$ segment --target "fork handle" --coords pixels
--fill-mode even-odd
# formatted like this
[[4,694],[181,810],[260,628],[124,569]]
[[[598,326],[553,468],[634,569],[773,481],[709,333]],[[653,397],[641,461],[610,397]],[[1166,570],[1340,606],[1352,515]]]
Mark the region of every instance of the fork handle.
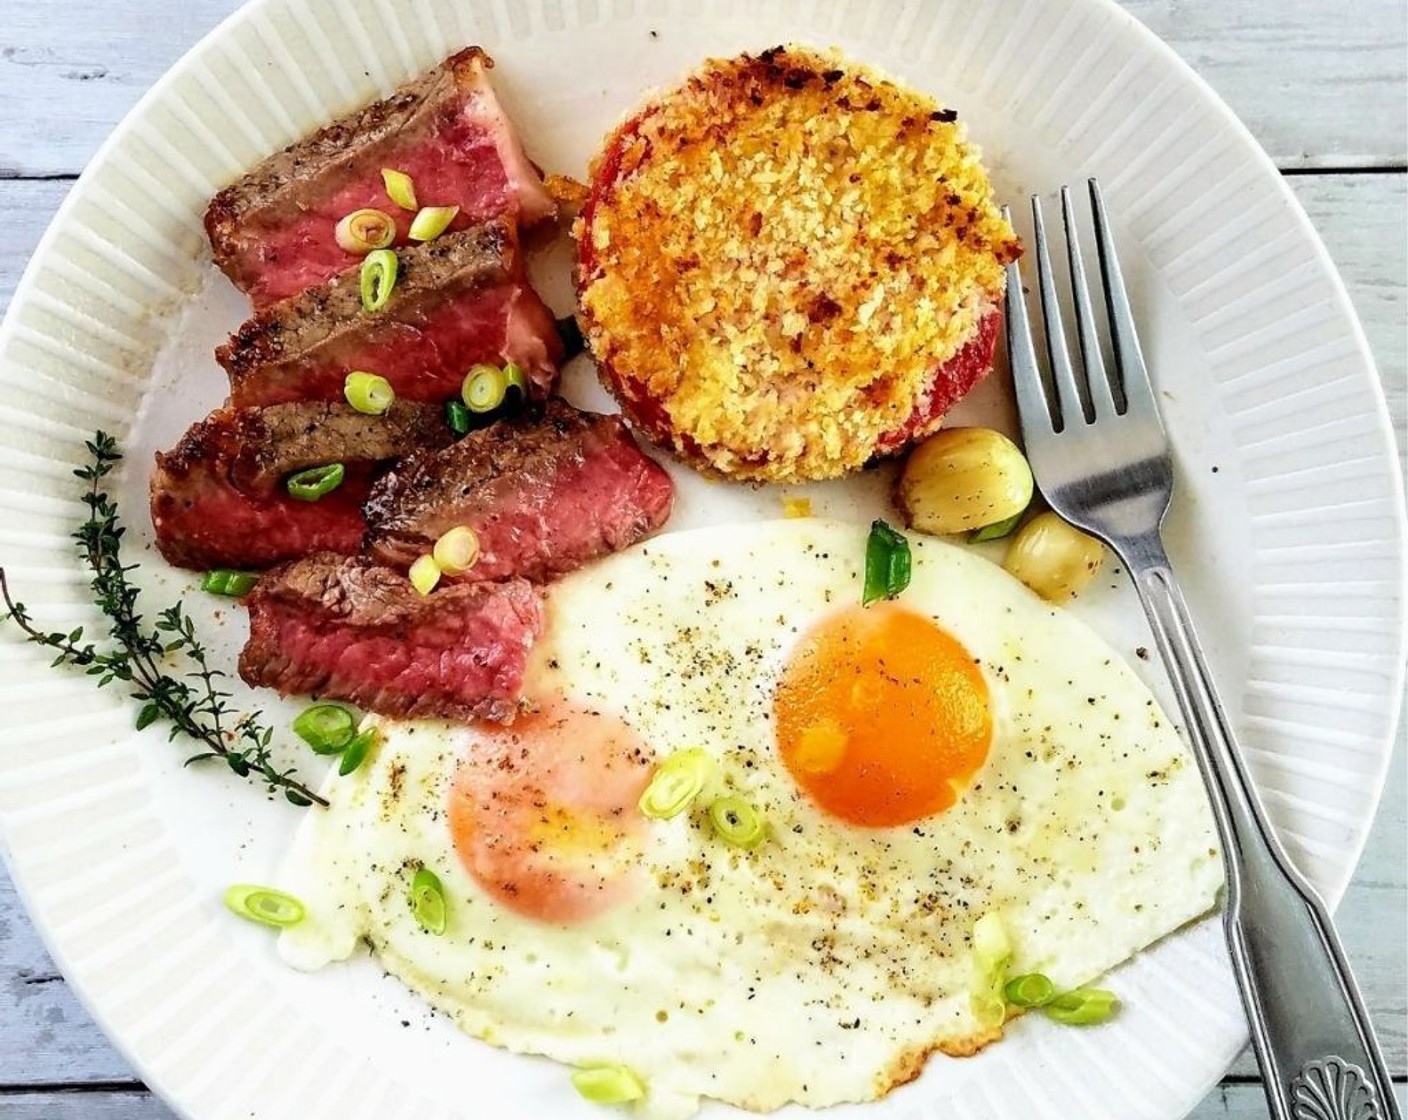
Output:
[[1273,1120],[1401,1120],[1402,1115],[1371,1024],[1326,907],[1290,861],[1275,836],[1259,802],[1209,672],[1185,602],[1159,539],[1155,536],[1117,549],[1132,575],[1172,683],[1207,786],[1224,850],[1227,883],[1224,919],[1233,966],[1261,1069]]

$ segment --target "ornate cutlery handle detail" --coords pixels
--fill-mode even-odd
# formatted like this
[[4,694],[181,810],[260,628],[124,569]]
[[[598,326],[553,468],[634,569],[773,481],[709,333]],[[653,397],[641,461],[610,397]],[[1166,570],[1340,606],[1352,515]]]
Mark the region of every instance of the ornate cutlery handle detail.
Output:
[[1175,578],[1156,537],[1125,543],[1120,551],[1134,579],[1179,703],[1194,750],[1207,782],[1213,812],[1225,850],[1227,885],[1223,918],[1232,962],[1264,1080],[1272,1120],[1402,1120],[1372,1027],[1326,907],[1287,857],[1266,817],[1220,701]]
[[1292,1081],[1291,1094],[1294,1120],[1383,1120],[1385,1114],[1380,1106],[1377,1091],[1362,1068],[1337,1056],[1332,1056],[1307,1062]]

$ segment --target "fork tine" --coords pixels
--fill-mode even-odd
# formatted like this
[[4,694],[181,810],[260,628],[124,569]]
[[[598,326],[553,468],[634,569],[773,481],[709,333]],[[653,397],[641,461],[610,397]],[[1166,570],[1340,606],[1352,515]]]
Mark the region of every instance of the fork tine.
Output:
[[[1006,265],[1005,321],[1007,348],[1022,427],[1029,441],[1040,431],[1054,429],[1056,422],[1048,402],[1035,352],[1019,267],[1015,260]],[[1003,206],[1003,217],[1010,223],[1010,210]]]
[[1078,418],[1088,419],[1077,387],[1076,376],[1071,361],[1047,245],[1040,196],[1033,195],[1031,199],[1042,310],[1052,379],[1056,394],[1059,413],[1057,431],[1063,430]]
[[1123,394],[1109,376],[1104,363],[1080,247],[1077,223],[1069,188],[1063,185],[1060,190],[1063,221],[1068,249],[1068,258],[1077,323],[1078,339],[1092,411],[1096,419],[1124,413]]
[[1127,409],[1135,409],[1157,418],[1157,410],[1132,311],[1097,179],[1091,178],[1088,183],[1093,212],[1096,241],[1103,279],[1110,323],[1115,362]]

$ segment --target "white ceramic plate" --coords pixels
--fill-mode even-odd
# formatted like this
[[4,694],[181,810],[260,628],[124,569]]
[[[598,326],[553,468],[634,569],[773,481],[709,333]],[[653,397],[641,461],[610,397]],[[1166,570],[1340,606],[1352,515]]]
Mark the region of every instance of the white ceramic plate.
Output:
[[[1401,688],[1401,501],[1387,418],[1366,345],[1333,269],[1306,219],[1255,142],[1200,81],[1130,17],[1103,0],[780,0],[766,5],[710,0],[258,0],[221,27],[171,71],[119,128],[79,182],[34,258],[0,335],[0,553],[15,590],[46,623],[92,622],[67,536],[83,515],[71,470],[95,426],[118,435],[134,463],[118,482],[133,551],[155,596],[181,594],[205,618],[210,604],[152,555],[144,502],[147,463],[224,393],[210,350],[245,314],[245,304],[210,265],[199,220],[208,197],[267,152],[473,42],[497,58],[496,83],[533,156],[550,169],[579,174],[603,131],[650,87],[667,82],[705,56],[796,41],[839,46],[957,106],[1008,200],[1096,173],[1104,183],[1178,459],[1181,489],[1169,540],[1270,810],[1297,861],[1330,898],[1340,897],[1360,850],[1382,785]],[[165,1098],[188,1117],[326,1118],[599,1116],[574,1097],[560,1068],[464,1039],[364,961],[311,977],[282,969],[264,932],[228,918],[218,900],[224,884],[270,877],[298,816],[220,771],[187,770],[159,732],[132,732],[133,705],[74,676],[49,671],[32,647],[0,642],[0,702],[6,715],[0,764],[0,817],[15,878],[64,972],[114,1040]],[[921,1079],[879,1104],[836,1111],[835,1116],[1173,1118],[1184,1114],[1226,1068],[1245,1036],[1215,921],[1173,936],[1117,974],[1128,1009],[1113,1025],[1081,1033],[1027,1020],[974,1060],[935,1059]],[[707,486],[685,478],[676,527],[778,514],[776,493]],[[1085,596],[1078,609],[1126,654],[1147,643],[1139,613],[1116,575]],[[819,513],[871,515],[881,490],[876,479],[810,489]],[[232,665],[244,622],[230,609],[205,627],[223,664]],[[962,406],[970,419],[1005,415],[998,381]],[[562,256],[538,264],[561,311],[566,293]],[[568,376],[570,394],[597,401],[582,361]],[[275,725],[292,709],[260,697]],[[1136,664],[1159,690],[1158,669]]]

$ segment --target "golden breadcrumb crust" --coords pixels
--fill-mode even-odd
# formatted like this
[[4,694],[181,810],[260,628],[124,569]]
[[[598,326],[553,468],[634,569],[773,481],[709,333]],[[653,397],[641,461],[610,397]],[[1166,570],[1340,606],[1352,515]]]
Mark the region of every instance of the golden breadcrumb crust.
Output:
[[670,444],[705,471],[769,481],[834,477],[858,468],[919,408],[938,368],[960,351],[1004,291],[1003,265],[1020,255],[1020,244],[997,208],[979,154],[950,110],[832,52],[789,47],[707,63],[681,85],[660,95],[613,133],[592,169],[593,196],[577,225],[581,320],[607,385],[648,436]]

